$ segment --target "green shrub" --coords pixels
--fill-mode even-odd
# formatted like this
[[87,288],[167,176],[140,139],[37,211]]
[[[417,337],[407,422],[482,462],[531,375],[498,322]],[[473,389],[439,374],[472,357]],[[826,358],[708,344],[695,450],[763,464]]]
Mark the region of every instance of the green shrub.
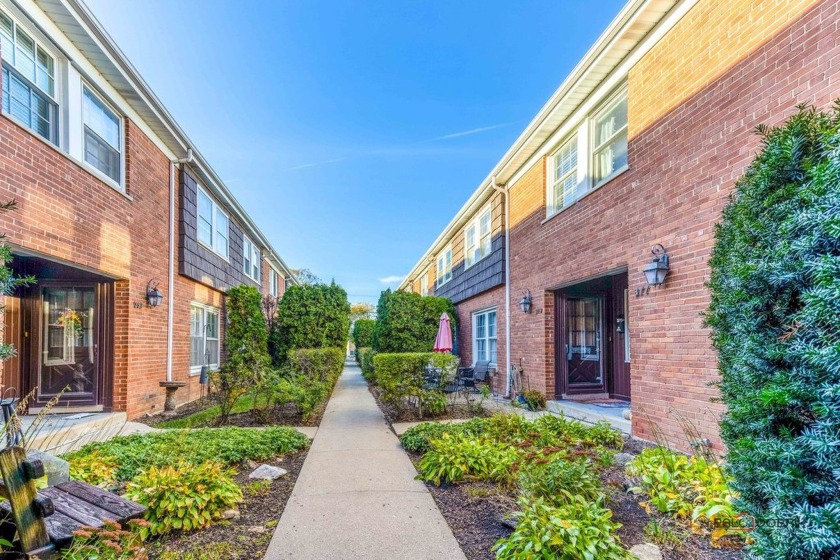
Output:
[[227,356],[221,368],[211,378],[215,395],[219,403],[219,418],[221,423],[227,423],[231,411],[239,399],[259,384],[270,363],[267,344],[268,332],[262,309],[262,296],[256,287],[241,285],[228,289],[225,305],[227,323],[224,334]]
[[569,419],[561,415],[546,414],[534,421],[534,429],[542,434],[550,434],[563,440],[593,446],[601,446],[613,449],[622,449],[623,441],[621,433],[603,421],[593,425],[587,425],[575,420]]
[[117,459],[113,456],[100,454],[97,450],[86,455],[83,455],[73,460],[70,466],[70,477],[75,480],[79,480],[86,483],[103,488],[107,488],[113,485],[116,481],[116,473],[118,466]]
[[399,354],[377,353],[373,359],[375,372],[374,377],[375,383],[383,389],[382,397],[383,401],[394,406],[400,407],[404,405],[404,398],[408,396],[418,397],[422,400],[424,393],[424,369],[429,362],[449,372],[454,377],[457,366],[457,358],[449,354],[429,352],[425,353],[405,353]]
[[127,524],[129,529],[124,531],[119,524],[113,521],[105,521],[101,528],[87,527],[82,527],[73,532],[74,537],[69,547],[58,551],[57,556],[58,560],[138,560],[147,558],[143,543],[143,538],[141,531],[147,530],[149,523],[144,520],[130,520]]
[[407,429],[399,439],[404,449],[415,452],[424,453],[431,449],[431,440],[440,439],[445,433],[454,436],[475,436],[481,434],[483,430],[483,419],[478,418],[474,418],[465,422],[457,423],[451,423],[429,422],[418,424]]
[[124,496],[147,507],[145,518],[151,525],[141,529],[141,536],[165,534],[173,530],[187,531],[207,527],[225,511],[242,501],[242,493],[238,485],[232,480],[233,472],[212,461],[197,464],[183,463],[150,468],[134,477],[127,485]]
[[711,305],[706,318],[718,356],[721,396],[728,409],[721,421],[721,435],[727,446],[727,468],[733,477],[732,487],[739,495],[735,507],[756,519],[751,552],[756,557],[775,559],[826,558],[840,556],[840,495],[838,491],[840,414],[840,204],[840,107],[826,114],[805,106],[779,128],[760,128],[762,149],[740,180],[716,230],[711,261]]
[[511,479],[513,467],[519,457],[517,453],[512,447],[496,442],[446,434],[440,438],[431,442],[431,448],[421,459],[418,465],[419,474],[417,478],[436,484],[457,482],[467,479],[475,480],[507,482]]
[[453,331],[456,332],[456,316],[453,303],[445,298],[428,296],[424,297],[419,294],[401,291],[393,292],[390,289],[382,292],[377,307],[377,317],[375,326],[373,347],[379,352],[394,353],[406,353],[431,352],[438,332],[441,314],[445,313],[449,315]]
[[329,396],[333,384],[304,375],[294,374],[279,378],[276,389],[278,402],[282,404],[288,402],[292,403],[303,418],[308,419]]
[[526,390],[522,392],[522,397],[525,406],[528,410],[535,411],[544,410],[546,406],[546,397],[542,392],[535,390]]
[[369,347],[373,347],[374,333],[376,321],[373,319],[358,319],[354,321],[352,333],[352,339],[357,350],[360,348]]
[[575,496],[580,496],[587,501],[596,502],[604,493],[599,471],[590,460],[572,461],[561,459],[556,459],[545,462],[532,462],[522,469],[519,476],[519,484],[521,495],[532,501],[541,498],[552,505],[559,506],[570,503]]
[[356,352],[358,361],[364,377],[370,382],[372,382],[374,378],[374,369],[373,360],[376,353],[372,348],[357,348]]
[[345,360],[345,352],[343,348],[309,348],[290,350],[288,358],[289,370],[296,374],[301,374],[313,379],[333,385],[340,375],[343,369]]
[[580,496],[574,496],[569,503],[557,507],[540,498],[533,501],[521,500],[523,511],[519,514],[516,529],[508,538],[499,540],[494,547],[497,559],[508,560],[529,560],[533,559],[570,560],[629,560],[633,558],[622,546],[615,532],[621,525],[611,520],[611,512],[601,506],[600,502],[590,502]]
[[148,467],[181,463],[200,464],[209,460],[215,460],[227,465],[239,464],[249,459],[260,461],[282,454],[305,449],[308,445],[307,437],[292,428],[276,427],[257,429],[229,427],[213,429],[176,430],[117,437],[105,442],[94,442],[63,456],[73,465],[76,461],[85,460],[93,453],[108,457],[113,457],[118,465],[115,475],[117,481],[128,481]]
[[345,290],[333,282],[330,286],[323,283],[290,287],[279,302],[275,319],[272,324],[272,331],[270,335],[270,351],[276,367],[286,365],[290,349],[342,348],[346,345],[350,323],[350,307]]

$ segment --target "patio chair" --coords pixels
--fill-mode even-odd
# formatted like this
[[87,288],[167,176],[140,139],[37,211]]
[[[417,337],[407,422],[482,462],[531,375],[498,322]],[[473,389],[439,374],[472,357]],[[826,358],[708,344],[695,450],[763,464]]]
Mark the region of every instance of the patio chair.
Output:
[[460,385],[466,389],[475,390],[476,384],[478,382],[485,382],[489,374],[489,366],[490,362],[485,360],[481,360],[476,362],[473,367],[465,368],[459,368],[458,373],[458,378]]

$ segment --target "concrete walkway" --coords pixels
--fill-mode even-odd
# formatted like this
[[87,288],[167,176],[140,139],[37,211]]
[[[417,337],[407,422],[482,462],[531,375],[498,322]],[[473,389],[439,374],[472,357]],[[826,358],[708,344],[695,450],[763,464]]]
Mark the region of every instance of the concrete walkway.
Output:
[[462,551],[424,484],[414,479],[416,472],[368,390],[356,364],[347,364],[328,405],[299,477],[272,539],[265,560],[290,559],[465,559]]

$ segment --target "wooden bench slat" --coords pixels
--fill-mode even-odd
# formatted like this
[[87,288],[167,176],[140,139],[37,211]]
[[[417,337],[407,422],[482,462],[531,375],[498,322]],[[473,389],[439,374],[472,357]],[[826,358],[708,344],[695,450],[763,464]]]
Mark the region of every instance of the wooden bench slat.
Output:
[[106,519],[112,519],[112,513],[95,505],[79,499],[54,487],[40,490],[39,493],[52,499],[55,507],[56,512],[60,512],[65,515],[77,521],[82,525],[93,526],[99,521]]
[[[55,544],[57,548],[68,546],[73,537],[73,532],[87,525],[82,525],[76,520],[68,516],[61,512],[57,511],[51,516],[46,519],[47,531],[51,542]],[[103,521],[98,521],[91,526],[99,528],[103,526]]]
[[96,506],[110,513],[110,519],[115,521],[122,522],[139,517],[146,511],[145,507],[107,491],[78,481],[71,480],[53,487]]

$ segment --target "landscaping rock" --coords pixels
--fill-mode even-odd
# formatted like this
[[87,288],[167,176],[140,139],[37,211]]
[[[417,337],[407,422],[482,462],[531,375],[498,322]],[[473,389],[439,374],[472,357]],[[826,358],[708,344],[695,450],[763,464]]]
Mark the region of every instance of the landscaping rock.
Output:
[[225,511],[221,514],[221,519],[226,520],[230,520],[232,521],[239,520],[241,516],[239,509],[232,508]]
[[54,486],[69,480],[70,465],[67,461],[44,452],[36,450],[29,450],[26,456],[30,459],[37,459],[42,461],[47,479],[48,486]]
[[623,418],[627,420],[632,420],[632,413],[630,409],[624,409],[622,413]]
[[662,554],[660,548],[656,545],[648,543],[636,545],[630,549],[630,553],[636,556],[640,560],[662,560]]
[[515,519],[507,518],[505,517],[500,520],[500,523],[504,526],[512,530],[516,530],[517,524]]
[[286,475],[288,471],[282,468],[266,464],[262,464],[249,474],[250,479],[268,480],[271,481]]
[[627,453],[617,453],[614,458],[616,465],[620,466],[624,466],[634,458],[634,455]]
[[267,528],[263,526],[259,525],[255,526],[252,526],[248,528],[248,532],[252,533],[261,534],[265,533],[267,530]]

